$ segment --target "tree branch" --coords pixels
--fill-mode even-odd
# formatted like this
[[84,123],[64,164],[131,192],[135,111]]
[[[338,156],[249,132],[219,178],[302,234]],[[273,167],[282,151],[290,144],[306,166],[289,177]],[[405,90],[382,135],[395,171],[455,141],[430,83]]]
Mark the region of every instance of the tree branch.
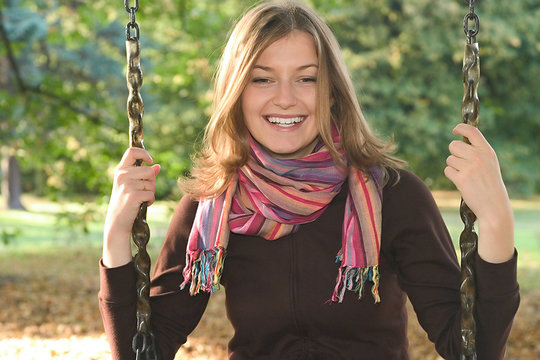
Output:
[[43,90],[39,87],[28,86],[24,81],[19,68],[9,39],[6,31],[3,25],[3,15],[0,10],[0,37],[4,45],[7,52],[8,61],[13,72],[17,85],[18,90],[23,94],[30,93],[34,93],[56,101],[59,104],[77,113],[84,114],[93,124],[100,125],[102,121],[100,117],[95,114],[90,113],[84,109],[72,104],[73,103],[54,93]]
[[13,50],[5,29],[3,25],[3,15],[0,9],[0,36],[5,47],[6,48],[8,60],[12,69],[13,69],[14,74],[18,87],[21,92],[25,92],[27,90],[24,82],[20,73],[20,71],[17,65]]
[[86,110],[75,105],[70,101],[56,94],[49,92],[38,87],[26,87],[25,94],[30,92],[51,99],[55,101],[62,106],[71,110],[76,113],[79,113],[85,115],[87,119],[91,121],[92,123],[97,125],[101,125],[102,121],[98,115],[90,113]]

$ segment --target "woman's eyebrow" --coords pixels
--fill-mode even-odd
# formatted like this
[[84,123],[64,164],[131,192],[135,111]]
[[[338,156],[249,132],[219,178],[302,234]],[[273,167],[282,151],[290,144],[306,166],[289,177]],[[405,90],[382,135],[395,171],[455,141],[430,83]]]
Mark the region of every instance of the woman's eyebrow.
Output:
[[[258,64],[257,64],[255,65],[254,65],[253,69],[260,69],[264,71],[272,72],[274,69],[271,67]],[[318,68],[318,65],[316,64],[307,64],[305,65],[300,66],[295,70],[299,71],[300,70],[304,70],[308,68],[313,67]]]

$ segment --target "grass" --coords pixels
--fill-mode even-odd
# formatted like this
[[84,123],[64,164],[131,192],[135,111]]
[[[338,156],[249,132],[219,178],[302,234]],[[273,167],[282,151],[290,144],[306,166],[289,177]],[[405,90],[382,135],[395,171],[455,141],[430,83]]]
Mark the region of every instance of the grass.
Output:
[[[512,206],[514,211],[515,227],[515,246],[518,252],[518,279],[522,292],[540,290],[540,198],[536,197],[528,200],[512,200]],[[458,249],[459,237],[463,228],[463,224],[459,216],[459,196],[454,192],[434,192],[434,195],[456,247]]]
[[[9,236],[8,244],[0,245],[0,255],[56,251],[60,247],[101,247],[103,228],[103,223],[106,211],[105,205],[96,205],[92,203],[52,203],[45,200],[26,196],[23,201],[29,211],[10,210],[0,209],[0,235]],[[165,235],[170,217],[175,204],[171,202],[159,202],[149,208],[148,215],[152,241],[149,245],[149,251],[156,250],[161,243]],[[82,230],[86,226],[86,231]]]

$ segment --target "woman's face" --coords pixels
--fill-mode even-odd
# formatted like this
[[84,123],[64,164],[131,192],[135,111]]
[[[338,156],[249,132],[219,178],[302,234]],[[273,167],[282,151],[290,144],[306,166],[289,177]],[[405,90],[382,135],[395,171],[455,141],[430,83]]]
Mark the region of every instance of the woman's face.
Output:
[[259,143],[276,158],[285,159],[302,157],[311,153],[316,144],[319,133],[316,122],[317,81],[318,59],[313,37],[306,32],[295,30],[285,37],[274,42],[264,50],[256,61],[250,75],[250,79],[242,95],[242,109],[246,125],[254,139]]

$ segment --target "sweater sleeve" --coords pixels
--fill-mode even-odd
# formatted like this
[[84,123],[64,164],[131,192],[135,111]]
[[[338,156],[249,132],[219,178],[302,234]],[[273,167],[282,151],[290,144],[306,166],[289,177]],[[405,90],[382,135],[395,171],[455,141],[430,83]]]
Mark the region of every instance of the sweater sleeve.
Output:
[[[389,241],[389,250],[394,265],[398,273],[400,285],[410,299],[419,321],[440,354],[446,359],[459,359],[460,345],[460,309],[459,290],[461,279],[460,267],[452,241],[440,213],[430,192],[420,179],[408,172],[402,172],[401,180],[397,184],[385,190],[383,208],[383,230],[390,229],[384,237]],[[516,277],[517,254],[514,258],[504,264],[491,264],[484,261],[478,256],[475,264],[477,286],[476,319],[477,332],[476,338],[478,360],[488,360],[503,359],[506,343],[519,302],[519,289]]]
[[[205,310],[209,297],[206,293],[193,296],[189,295],[188,289],[180,290],[179,286],[183,280],[182,273],[185,263],[185,253],[187,240],[195,214],[197,205],[185,195],[178,205],[174,213],[164,242],[155,266],[150,289],[152,314],[151,321],[152,329],[154,333],[158,352],[161,360],[173,359],[180,346],[185,343],[189,334],[194,330]],[[132,263],[116,268],[106,268],[100,261],[100,290],[98,295],[101,313],[105,331],[110,345],[113,359],[134,359],[135,355],[131,348],[131,342],[136,330],[136,305],[135,272]]]

